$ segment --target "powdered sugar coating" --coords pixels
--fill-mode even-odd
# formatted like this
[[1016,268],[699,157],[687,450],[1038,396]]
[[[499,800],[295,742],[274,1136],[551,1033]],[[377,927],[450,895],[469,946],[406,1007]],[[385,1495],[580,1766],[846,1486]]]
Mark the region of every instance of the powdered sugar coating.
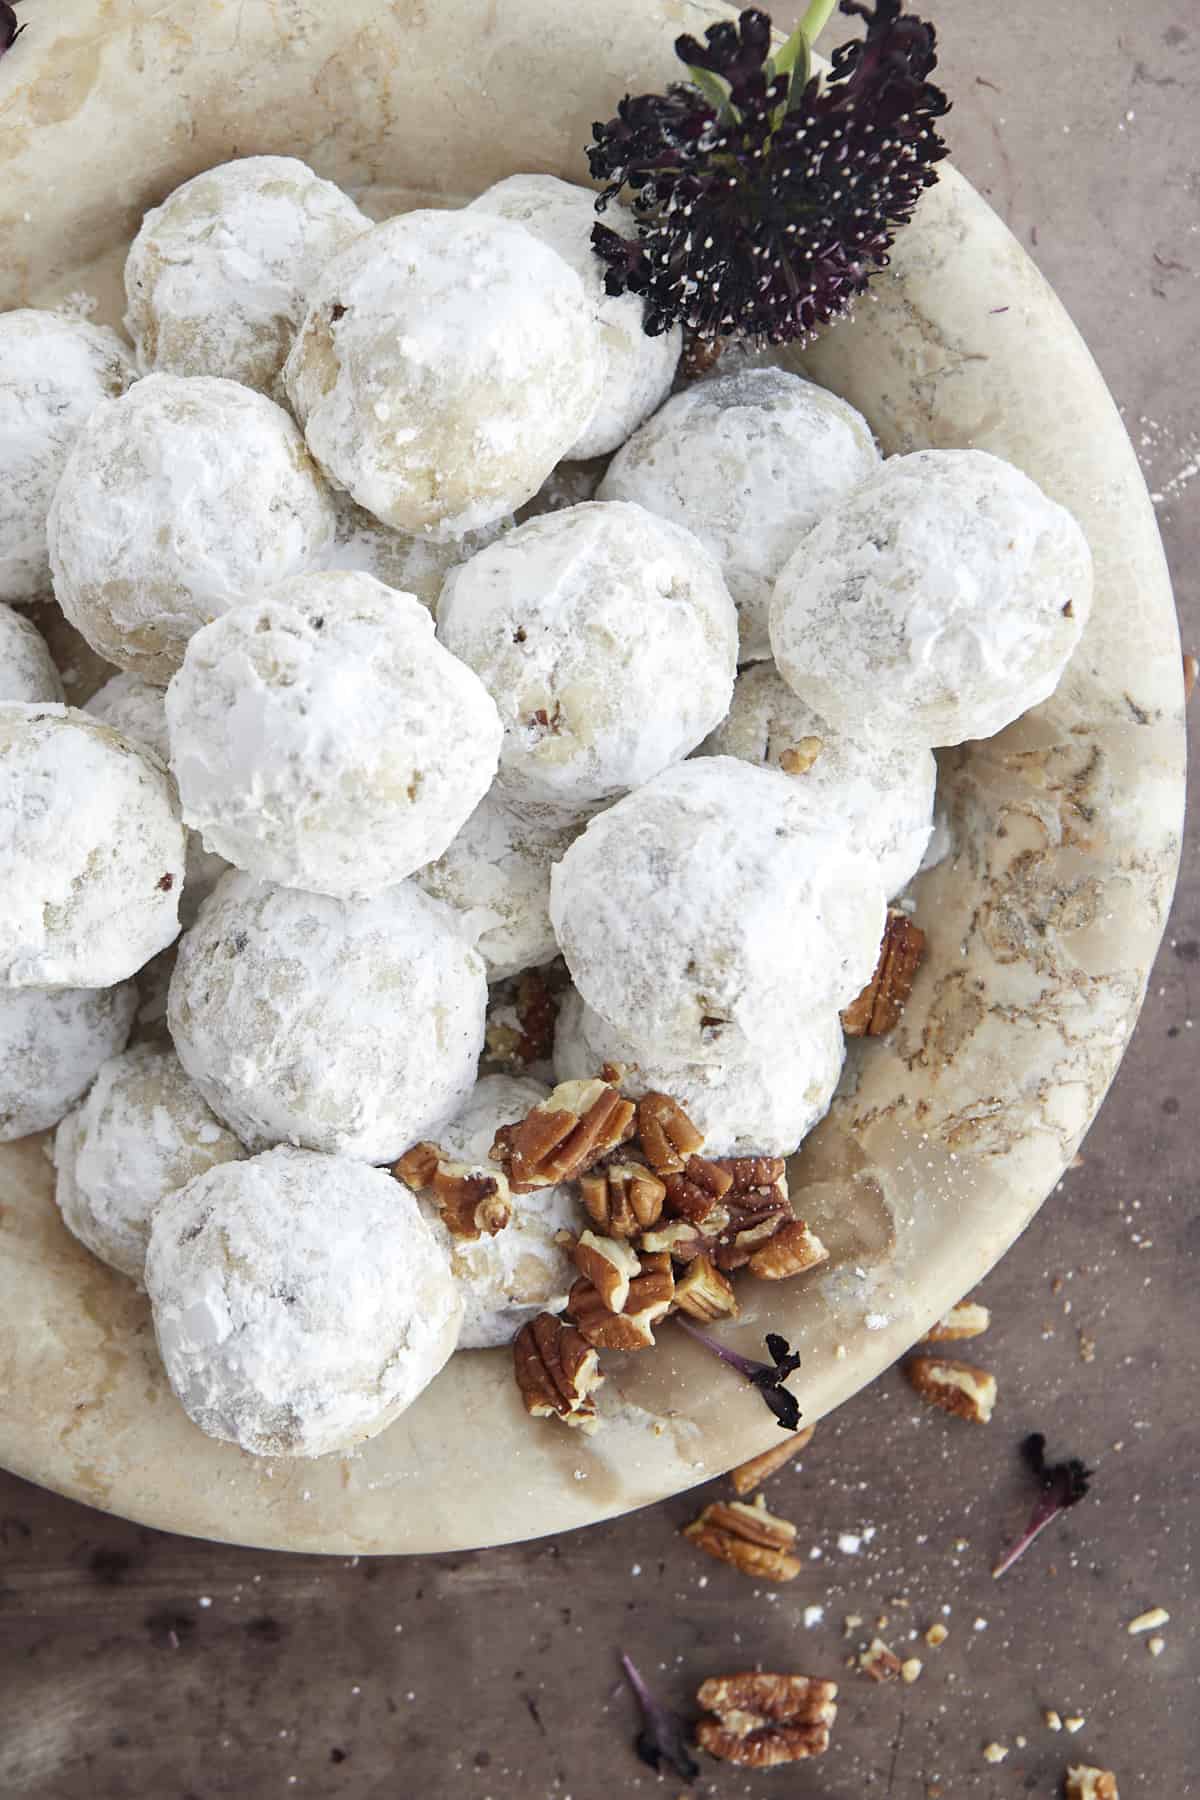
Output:
[[582,810],[638,786],[694,748],[728,710],[736,668],[737,636],[733,605],[715,563],[692,535],[632,505],[586,503],[530,520],[449,573],[439,606],[438,633],[443,642],[478,673],[499,707],[505,731],[498,782],[506,797]]
[[549,915],[550,875],[553,863],[559,860],[582,827],[582,821],[564,822],[552,813],[533,808],[512,808],[493,790],[479,805],[442,856],[417,873],[418,884],[434,898],[446,902],[462,915],[464,928],[486,962],[491,982],[552,961],[557,956],[557,944]]
[[443,1253],[424,1222],[412,1193],[386,1173],[348,1160],[282,1147],[247,1161],[222,1163],[164,1200],[155,1214],[145,1272],[158,1344],[174,1392],[199,1428],[257,1455],[314,1457],[345,1450],[383,1430],[427,1387],[454,1349],[462,1308]]
[[166,694],[173,763],[186,821],[210,847],[261,880],[347,898],[375,895],[440,856],[487,791],[496,769],[502,730],[495,706],[478,677],[436,640],[431,616],[414,596],[395,592],[365,573],[323,572],[292,578],[196,633]]
[[464,535],[461,539],[440,540],[423,533],[416,535],[389,527],[357,505],[347,494],[333,490],[337,519],[336,542],[323,560],[325,569],[362,571],[398,591],[415,595],[435,618],[443,581],[452,567],[468,558],[511,526],[508,516],[494,524]]
[[176,937],[185,845],[172,782],[154,755],[79,711],[60,706],[0,705],[0,987],[108,987],[126,979]]
[[790,777],[728,757],[695,759],[668,770],[594,819],[552,872],[551,919],[576,986],[592,1008],[646,1058],[697,1063],[770,1055],[795,1038],[800,1020],[844,1005],[862,989],[874,969],[885,920],[885,899],[871,858],[850,849],[797,798]]
[[137,375],[129,352],[113,331],[49,311],[21,309],[0,314],[0,559],[0,602],[28,602],[50,591],[46,523],[51,501],[76,437],[99,402],[122,394]]
[[[134,674],[125,671],[111,678],[85,705],[83,711],[109,725],[133,741],[147,745],[165,764],[170,762],[170,747],[165,705],[166,690]],[[206,849],[198,832],[187,831],[184,885],[179,904],[180,923],[186,928],[193,922],[201,904],[231,864],[224,858]]]
[[780,759],[807,738],[820,740],[813,765],[792,776],[799,794],[851,844],[876,858],[882,889],[890,898],[902,890],[921,866],[932,830],[937,768],[932,752],[924,748],[892,744],[883,740],[851,737],[819,716],[785,684],[772,663],[758,663],[738,676],[729,715],[701,747],[706,754],[734,756],[761,766],[781,767]]
[[972,450],[927,450],[890,459],[875,478],[827,515],[799,547],[778,578],[770,616],[771,640],[781,675],[791,687],[835,727],[928,747],[989,737],[1052,693],[1089,617],[1093,569],[1088,545],[1075,519],[1020,471],[988,453]]
[[334,506],[292,419],[270,399],[228,380],[157,374],[138,382],[122,399],[100,404],[77,439],[54,499],[48,529],[56,595],[67,615],[102,657],[164,685],[178,666],[193,632],[261,589],[319,563],[334,538]]
[[240,1141],[217,1120],[168,1045],[141,1044],[105,1062],[83,1103],[62,1120],[55,1137],[56,1201],[67,1227],[96,1257],[141,1284],[153,1214],[163,1198],[214,1166],[246,1155]]
[[390,1162],[451,1117],[472,1089],[483,1038],[487,991],[483,961],[461,935],[455,915],[406,881],[368,901],[346,901],[257,883],[238,870],[223,878],[182,941],[170,988],[167,1018],[180,1059],[214,1111],[253,1151],[284,1141],[372,1162]]
[[[464,1319],[458,1346],[463,1351],[508,1345],[526,1318],[540,1311],[561,1312],[577,1270],[555,1238],[558,1231],[579,1231],[583,1220],[576,1194],[566,1185],[513,1196],[513,1219],[502,1232],[474,1240],[457,1239],[445,1228],[435,1205],[422,1201],[422,1210],[445,1250],[464,1301]],[[498,1127],[519,1120],[550,1091],[537,1081],[496,1075],[480,1079],[462,1113],[438,1133],[438,1144],[456,1160],[473,1165],[485,1165]]]
[[582,282],[560,257],[518,225],[471,210],[456,212],[414,211],[380,224],[333,260],[313,285],[308,311],[284,370],[286,388],[314,455],[333,481],[379,519],[399,529],[454,537],[502,518],[531,496],[579,436],[595,407],[601,372],[598,338]]
[[12,1141],[56,1125],[86,1090],[101,1064],[123,1048],[131,1029],[139,996],[132,981],[104,989],[0,989],[0,1142]]
[[[486,212],[519,223],[564,259],[580,277],[598,330],[601,356],[600,393],[591,418],[566,455],[581,460],[616,450],[662,401],[670,390],[682,344],[680,327],[651,337],[644,330],[645,302],[634,294],[610,295],[605,290],[605,266],[592,248],[591,235],[597,220],[595,191],[543,174],[518,174],[499,181],[472,202],[470,210]],[[637,235],[633,215],[622,204],[610,202],[603,222],[631,238]]]
[[0,601],[0,704],[12,702],[26,704],[62,702],[64,696],[62,683],[46,643],[32,622]]
[[742,661],[769,657],[768,614],[774,579],[803,536],[831,507],[877,472],[881,461],[867,421],[843,399],[796,375],[775,367],[737,369],[693,385],[673,397],[618,451],[598,491],[599,499],[632,501],[694,532],[719,563],[738,609]]
[[790,1155],[828,1109],[844,1063],[845,1042],[838,1014],[832,1010],[798,1022],[791,1036],[770,1053],[726,1058],[719,1062],[685,1063],[643,1056],[584,1002],[576,990],[570,989],[561,1003],[556,1030],[554,1061],[556,1080],[584,1079],[596,1076],[605,1063],[621,1064],[626,1071],[620,1083],[622,1093],[635,1099],[650,1091],[665,1092],[676,1099],[705,1138],[705,1155]]
[[304,311],[308,290],[321,269],[343,248],[370,229],[371,222],[347,195],[296,158],[258,155],[226,163],[190,178],[144,217],[125,264],[126,327],[134,341],[140,368],[182,375],[224,377],[268,393],[283,364]]

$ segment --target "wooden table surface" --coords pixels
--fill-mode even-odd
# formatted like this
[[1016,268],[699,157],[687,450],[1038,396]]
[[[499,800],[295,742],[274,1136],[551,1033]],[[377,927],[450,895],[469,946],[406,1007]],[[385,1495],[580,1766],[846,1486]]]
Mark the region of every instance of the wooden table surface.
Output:
[[[667,1699],[685,1705],[702,1677],[755,1663],[843,1680],[834,1747],[823,1762],[751,1777],[708,1763],[696,1791],[717,1800],[759,1795],[916,1799],[1057,1794],[1069,1759],[1114,1768],[1124,1800],[1200,1794],[1195,1624],[1200,1613],[1195,1265],[1200,1246],[1200,1193],[1191,1133],[1200,1099],[1200,871],[1191,834],[1178,899],[1141,1023],[1123,1069],[1075,1168],[982,1290],[995,1322],[973,1352],[996,1373],[1001,1395],[992,1425],[976,1429],[922,1408],[894,1370],[818,1430],[811,1448],[767,1489],[771,1506],[797,1523],[804,1573],[787,1587],[766,1588],[692,1550],[677,1531],[724,1483],[589,1532],[476,1555],[352,1562],[241,1551],[158,1534],[90,1511],[0,1473],[0,1800],[208,1800],[296,1793],[356,1800],[596,1800],[682,1789],[656,1780],[631,1755],[632,1707],[616,1684],[616,1650],[627,1648]],[[1193,1],[943,0],[927,6],[941,28],[954,155],[1039,259],[1097,353],[1145,464],[1173,566],[1186,643],[1200,644],[1200,126],[1200,17]],[[988,1570],[1029,1506],[1016,1446],[1031,1429],[1098,1469],[1092,1494],[1000,1582]],[[878,1635],[925,1666],[915,1685],[878,1686],[844,1663],[884,1617]],[[1157,1660],[1125,1622],[1155,1604],[1171,1612]],[[1049,1730],[1044,1710],[1084,1720],[1076,1734]],[[950,1629],[943,1647],[926,1650],[920,1637],[939,1619]]]

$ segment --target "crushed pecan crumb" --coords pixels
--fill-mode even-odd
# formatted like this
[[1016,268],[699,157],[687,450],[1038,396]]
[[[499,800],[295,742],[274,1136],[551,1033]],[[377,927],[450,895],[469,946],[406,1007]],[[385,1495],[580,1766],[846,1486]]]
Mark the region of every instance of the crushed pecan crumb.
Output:
[[391,1172],[413,1190],[430,1192],[448,1230],[455,1237],[474,1241],[484,1235],[494,1236],[510,1224],[513,1212],[507,1179],[499,1169],[449,1161],[433,1143],[421,1142],[414,1146],[394,1164]]
[[732,1285],[707,1256],[700,1255],[687,1264],[687,1272],[675,1285],[674,1300],[677,1308],[697,1320],[711,1322],[736,1316],[739,1309]]
[[700,1515],[683,1529],[683,1535],[699,1548],[715,1558],[729,1563],[744,1573],[769,1582],[791,1581],[800,1573],[803,1564],[789,1553],[796,1537],[796,1526],[769,1514],[761,1496],[755,1504],[746,1504],[739,1501],[710,1503]]
[[637,1131],[643,1150],[652,1166],[659,1175],[682,1172],[689,1157],[697,1155],[703,1147],[704,1138],[678,1103],[663,1093],[652,1091],[643,1096],[637,1106]]
[[912,1657],[901,1662],[900,1673],[903,1683],[910,1685],[916,1682],[922,1674],[924,1665],[920,1658]]
[[925,953],[926,935],[904,914],[893,909],[888,915],[878,962],[870,983],[841,1015],[844,1032],[849,1037],[884,1035],[895,1027],[911,994],[916,974]]
[[859,1658],[859,1667],[876,1682],[883,1683],[895,1681],[901,1675],[902,1661],[877,1635]]
[[631,1160],[614,1160],[592,1169],[580,1178],[581,1197],[591,1218],[609,1237],[632,1239],[657,1224],[662,1215],[666,1193],[665,1184],[645,1165]]
[[797,1452],[807,1447],[814,1435],[815,1427],[809,1426],[798,1431],[787,1440],[735,1468],[731,1474],[732,1483],[738,1497],[744,1497],[754,1492],[756,1488],[785,1465]]
[[714,1758],[750,1768],[770,1768],[820,1755],[827,1749],[836,1715],[837,1684],[822,1679],[754,1671],[706,1680],[698,1690],[697,1701],[707,1716],[697,1726],[697,1744]]
[[514,1341],[514,1364],[516,1381],[528,1413],[534,1417],[555,1417],[590,1434],[598,1428],[599,1420],[592,1396],[603,1381],[595,1348],[587,1344],[579,1332],[552,1315],[545,1312],[523,1326]]
[[1085,1765],[1068,1766],[1065,1786],[1066,1800],[1119,1800],[1116,1776],[1112,1771],[1100,1769]]
[[990,1325],[990,1313],[988,1308],[979,1303],[963,1300],[956,1305],[925,1334],[928,1342],[956,1341],[971,1339],[984,1333]]
[[987,1371],[969,1364],[930,1356],[916,1356],[904,1364],[904,1373],[922,1399],[958,1417],[977,1423],[986,1423],[991,1419],[997,1394],[995,1378]]
[[940,1647],[947,1639],[949,1635],[948,1627],[937,1621],[929,1627],[925,1634],[925,1643],[932,1648]]
[[814,766],[823,748],[823,740],[818,736],[804,736],[799,739],[796,744],[783,751],[779,758],[779,766],[787,774],[796,775],[805,773]]
[[608,1153],[632,1137],[635,1125],[635,1108],[611,1084],[596,1079],[562,1082],[521,1120],[501,1128],[492,1146],[492,1158],[505,1170],[514,1193],[522,1193],[578,1178]]

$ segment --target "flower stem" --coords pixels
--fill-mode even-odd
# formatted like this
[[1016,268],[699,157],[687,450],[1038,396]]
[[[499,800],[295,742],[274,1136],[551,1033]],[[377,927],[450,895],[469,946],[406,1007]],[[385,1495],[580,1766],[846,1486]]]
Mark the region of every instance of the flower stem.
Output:
[[807,10],[802,19],[798,28],[810,46],[814,45],[818,37],[828,22],[837,4],[837,0],[811,0]]

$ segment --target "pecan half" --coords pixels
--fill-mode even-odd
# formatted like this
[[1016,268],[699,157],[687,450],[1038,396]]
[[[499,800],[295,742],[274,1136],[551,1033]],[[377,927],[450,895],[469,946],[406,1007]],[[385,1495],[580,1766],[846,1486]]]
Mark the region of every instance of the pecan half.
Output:
[[870,983],[841,1015],[843,1028],[846,1036],[883,1035],[894,1028],[912,991],[915,976],[925,954],[926,934],[901,912],[889,911],[878,961]]
[[1104,1770],[1085,1765],[1068,1766],[1065,1786],[1066,1800],[1119,1800],[1116,1776],[1112,1771]]
[[677,1309],[700,1321],[710,1322],[737,1316],[738,1305],[732,1285],[707,1256],[699,1255],[688,1264],[686,1273],[675,1285],[674,1299]]
[[483,1235],[494,1236],[510,1224],[513,1212],[507,1179],[499,1169],[489,1166],[463,1164],[447,1160],[435,1145],[423,1141],[411,1149],[393,1165],[392,1173],[414,1189],[431,1193],[447,1228],[457,1239],[476,1240]]
[[677,1102],[668,1095],[652,1091],[641,1099],[637,1107],[637,1129],[643,1150],[652,1166],[660,1175],[683,1171],[689,1157],[697,1154],[703,1148],[704,1138]]
[[549,1313],[542,1313],[522,1327],[514,1342],[514,1372],[527,1412],[534,1417],[557,1417],[589,1434],[597,1429],[600,1423],[592,1396],[603,1381],[596,1350],[585,1342],[580,1333]]
[[605,1155],[633,1135],[636,1109],[610,1084],[596,1079],[562,1082],[521,1121],[501,1127],[492,1146],[492,1158],[505,1170],[514,1193],[522,1193],[578,1178]]
[[955,1306],[926,1333],[926,1341],[933,1342],[965,1340],[973,1338],[985,1332],[990,1324],[990,1310],[981,1304],[963,1300]]
[[583,1338],[598,1349],[619,1350],[637,1350],[654,1347],[653,1327],[662,1320],[671,1309],[674,1291],[673,1277],[668,1267],[665,1272],[654,1268],[631,1279],[623,1308],[618,1313],[610,1310],[599,1291],[587,1279],[578,1280],[571,1289],[566,1310]]
[[589,1230],[583,1233],[573,1248],[573,1259],[582,1276],[597,1290],[606,1308],[613,1313],[620,1313],[628,1300],[631,1280],[643,1271],[638,1255],[626,1241],[600,1237]]
[[767,1451],[735,1468],[731,1473],[733,1487],[740,1498],[751,1494],[764,1481],[787,1464],[790,1459],[812,1441],[815,1427],[810,1426],[801,1429]]
[[996,1380],[988,1371],[965,1363],[929,1356],[912,1357],[904,1365],[904,1371],[912,1386],[923,1399],[947,1412],[972,1422],[985,1423],[991,1419],[997,1394]]
[[814,1678],[754,1671],[706,1680],[698,1690],[697,1701],[708,1715],[697,1726],[697,1743],[713,1757],[746,1767],[763,1768],[782,1765],[822,1754],[827,1749],[836,1714],[837,1683]]
[[710,1503],[683,1531],[683,1535],[707,1554],[732,1565],[744,1573],[769,1582],[791,1581],[800,1573],[803,1564],[789,1553],[796,1537],[796,1527],[789,1522],[772,1516],[766,1509],[760,1496],[758,1502],[749,1505],[738,1501]]
[[664,1184],[645,1164],[623,1160],[614,1160],[592,1170],[580,1177],[581,1197],[590,1216],[606,1235],[616,1238],[632,1238],[656,1224],[662,1215],[666,1192]]
[[879,1683],[893,1682],[900,1677],[903,1662],[879,1637],[875,1637],[859,1658],[859,1667],[875,1681]]
[[803,1221],[793,1219],[784,1223],[762,1246],[749,1256],[749,1267],[751,1272],[763,1279],[772,1280],[788,1279],[818,1265],[828,1259],[829,1252],[822,1242]]

